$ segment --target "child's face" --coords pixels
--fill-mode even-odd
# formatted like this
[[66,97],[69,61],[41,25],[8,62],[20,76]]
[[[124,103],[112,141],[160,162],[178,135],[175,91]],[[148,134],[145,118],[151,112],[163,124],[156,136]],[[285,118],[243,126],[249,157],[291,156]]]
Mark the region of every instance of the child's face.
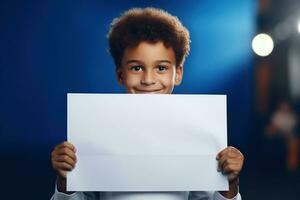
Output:
[[182,66],[176,66],[176,62],[175,55],[173,48],[166,48],[161,41],[156,43],[142,42],[137,46],[133,48],[129,48],[125,49],[124,55],[122,61],[121,67],[117,70],[117,74],[119,83],[125,86],[127,93],[149,93],[168,94],[172,93],[174,86],[181,83],[183,71]]

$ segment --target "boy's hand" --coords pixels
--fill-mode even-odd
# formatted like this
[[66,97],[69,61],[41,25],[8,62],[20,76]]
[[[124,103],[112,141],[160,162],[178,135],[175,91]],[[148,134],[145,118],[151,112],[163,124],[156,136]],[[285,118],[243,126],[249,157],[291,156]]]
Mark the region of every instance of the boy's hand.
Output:
[[76,159],[76,154],[75,156],[76,150],[75,148],[71,143],[67,142],[63,142],[55,147],[53,151],[52,150],[51,159],[52,165],[54,170],[57,171],[59,180],[60,179],[66,179],[66,173],[74,168],[77,160]]
[[223,150],[217,155],[218,163],[218,171],[220,171],[223,173],[228,175],[228,177],[229,183],[236,182],[242,169],[244,161],[244,157],[242,153],[237,149],[233,147],[229,146]]

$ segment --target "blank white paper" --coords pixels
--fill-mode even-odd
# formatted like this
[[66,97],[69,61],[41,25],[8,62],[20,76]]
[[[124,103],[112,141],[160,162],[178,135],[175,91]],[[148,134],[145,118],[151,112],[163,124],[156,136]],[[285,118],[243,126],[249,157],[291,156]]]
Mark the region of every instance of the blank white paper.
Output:
[[67,191],[191,191],[228,190],[228,178],[217,171],[217,165],[216,154],[227,147],[227,128],[226,95],[189,95],[147,94],[68,94],[67,106],[68,124],[68,141],[75,145],[77,152],[77,163],[75,169],[67,175]]

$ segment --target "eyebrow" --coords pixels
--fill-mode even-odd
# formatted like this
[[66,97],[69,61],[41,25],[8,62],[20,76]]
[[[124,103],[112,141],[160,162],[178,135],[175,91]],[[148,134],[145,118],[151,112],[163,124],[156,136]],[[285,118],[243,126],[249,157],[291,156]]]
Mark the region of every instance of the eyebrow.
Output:
[[[138,60],[129,60],[125,63],[127,64],[136,63],[143,63],[144,64],[142,61]],[[158,60],[156,61],[155,62],[155,63],[159,63],[166,62],[170,64],[172,64],[172,62],[168,60]]]

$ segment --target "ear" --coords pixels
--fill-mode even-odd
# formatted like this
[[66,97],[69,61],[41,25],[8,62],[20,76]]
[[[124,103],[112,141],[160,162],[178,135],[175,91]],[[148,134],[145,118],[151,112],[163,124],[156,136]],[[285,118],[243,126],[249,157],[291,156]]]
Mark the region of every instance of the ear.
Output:
[[123,70],[122,71],[121,67],[117,67],[116,72],[117,82],[118,80],[119,85],[123,85],[124,81],[123,83],[124,79]]
[[181,84],[183,75],[183,67],[184,66],[180,65],[176,67],[175,76],[175,85],[177,86]]

